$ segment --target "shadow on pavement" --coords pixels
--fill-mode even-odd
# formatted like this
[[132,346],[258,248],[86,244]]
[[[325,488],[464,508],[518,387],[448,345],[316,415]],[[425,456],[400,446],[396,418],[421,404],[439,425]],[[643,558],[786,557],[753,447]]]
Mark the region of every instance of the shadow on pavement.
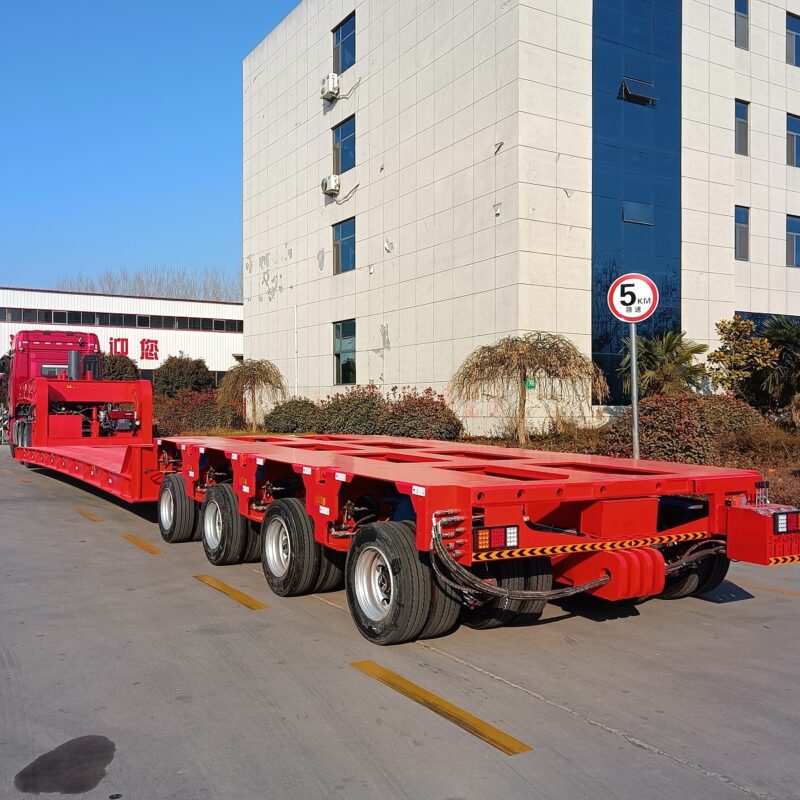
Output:
[[730,581],[724,581],[721,585],[711,592],[698,596],[698,599],[718,604],[722,604],[746,600],[753,599],[754,595]]
[[131,513],[150,523],[157,523],[157,504],[153,502],[133,504],[65,474],[40,467],[29,467],[30,472],[38,473],[61,483],[78,489],[105,501],[121,509]]

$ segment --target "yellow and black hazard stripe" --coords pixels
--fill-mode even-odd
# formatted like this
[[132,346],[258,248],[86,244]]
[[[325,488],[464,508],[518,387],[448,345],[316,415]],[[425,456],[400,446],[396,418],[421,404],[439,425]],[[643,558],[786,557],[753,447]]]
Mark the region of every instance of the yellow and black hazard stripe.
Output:
[[776,566],[789,564],[796,563],[800,562],[800,554],[794,555],[774,557],[769,559],[769,566]]
[[611,551],[697,540],[708,537],[706,532],[696,532],[659,536],[643,537],[621,541],[590,541],[570,544],[525,548],[521,548],[478,552],[473,555],[473,560],[481,562],[536,556],[548,556],[581,553]]

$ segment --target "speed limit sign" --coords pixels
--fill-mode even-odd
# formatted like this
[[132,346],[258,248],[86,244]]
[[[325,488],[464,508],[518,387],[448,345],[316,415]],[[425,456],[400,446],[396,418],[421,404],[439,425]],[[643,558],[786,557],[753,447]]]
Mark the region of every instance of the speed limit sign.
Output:
[[639,273],[630,273],[617,278],[612,284],[608,292],[608,305],[611,312],[619,321],[630,323],[637,323],[648,319],[656,310],[659,300],[658,288],[652,279]]

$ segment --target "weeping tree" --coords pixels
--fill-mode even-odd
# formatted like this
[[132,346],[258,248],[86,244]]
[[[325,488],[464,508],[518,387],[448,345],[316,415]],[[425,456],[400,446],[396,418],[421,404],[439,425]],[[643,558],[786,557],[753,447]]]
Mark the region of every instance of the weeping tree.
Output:
[[450,383],[450,390],[454,398],[463,401],[476,401],[486,394],[498,394],[516,401],[516,410],[511,406],[517,441],[521,445],[527,444],[529,440],[526,424],[526,412],[528,381],[535,381],[541,396],[557,396],[558,391],[566,390],[576,399],[589,402],[593,397],[600,403],[607,397],[608,389],[604,374],[571,341],[557,334],[537,331],[521,336],[509,336],[493,344],[479,347],[468,356],[457,370]]
[[218,399],[221,404],[230,404],[240,407],[245,406],[245,400],[249,400],[252,416],[251,427],[254,432],[257,427],[256,401],[259,394],[266,394],[270,401],[283,400],[286,396],[286,386],[282,374],[275,364],[267,360],[245,360],[228,370],[219,385]]
[[[687,338],[685,332],[668,331],[662,335],[653,337],[636,337],[638,386],[642,396],[688,394],[700,388],[707,375],[704,364],[697,362],[697,357],[705,353],[708,349],[707,345],[699,343]],[[630,372],[630,337],[624,340],[626,352],[618,370],[622,377],[625,391],[630,392],[631,387]]]

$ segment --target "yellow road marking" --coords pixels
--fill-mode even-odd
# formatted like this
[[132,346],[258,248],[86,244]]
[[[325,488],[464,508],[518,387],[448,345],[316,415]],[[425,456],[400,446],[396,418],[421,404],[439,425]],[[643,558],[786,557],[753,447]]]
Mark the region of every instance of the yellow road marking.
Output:
[[93,522],[102,522],[101,518],[90,512],[84,509],[76,507],[74,510],[80,515],[86,519]]
[[194,577],[198,580],[228,596],[242,605],[255,611],[269,608],[266,604],[242,592],[231,586],[208,575],[195,575]]
[[31,484],[32,482],[30,479],[22,478],[20,480],[21,483],[26,484]]
[[740,582],[737,580],[735,582],[744,588],[753,590],[766,592],[783,596],[800,599],[800,592],[775,588],[764,585]]
[[370,660],[352,662],[351,666],[368,676],[386,685],[448,720],[508,755],[515,755],[531,751],[531,747],[418,685]]
[[122,538],[153,555],[161,555],[165,551],[134,535],[130,534],[128,535],[124,535]]

